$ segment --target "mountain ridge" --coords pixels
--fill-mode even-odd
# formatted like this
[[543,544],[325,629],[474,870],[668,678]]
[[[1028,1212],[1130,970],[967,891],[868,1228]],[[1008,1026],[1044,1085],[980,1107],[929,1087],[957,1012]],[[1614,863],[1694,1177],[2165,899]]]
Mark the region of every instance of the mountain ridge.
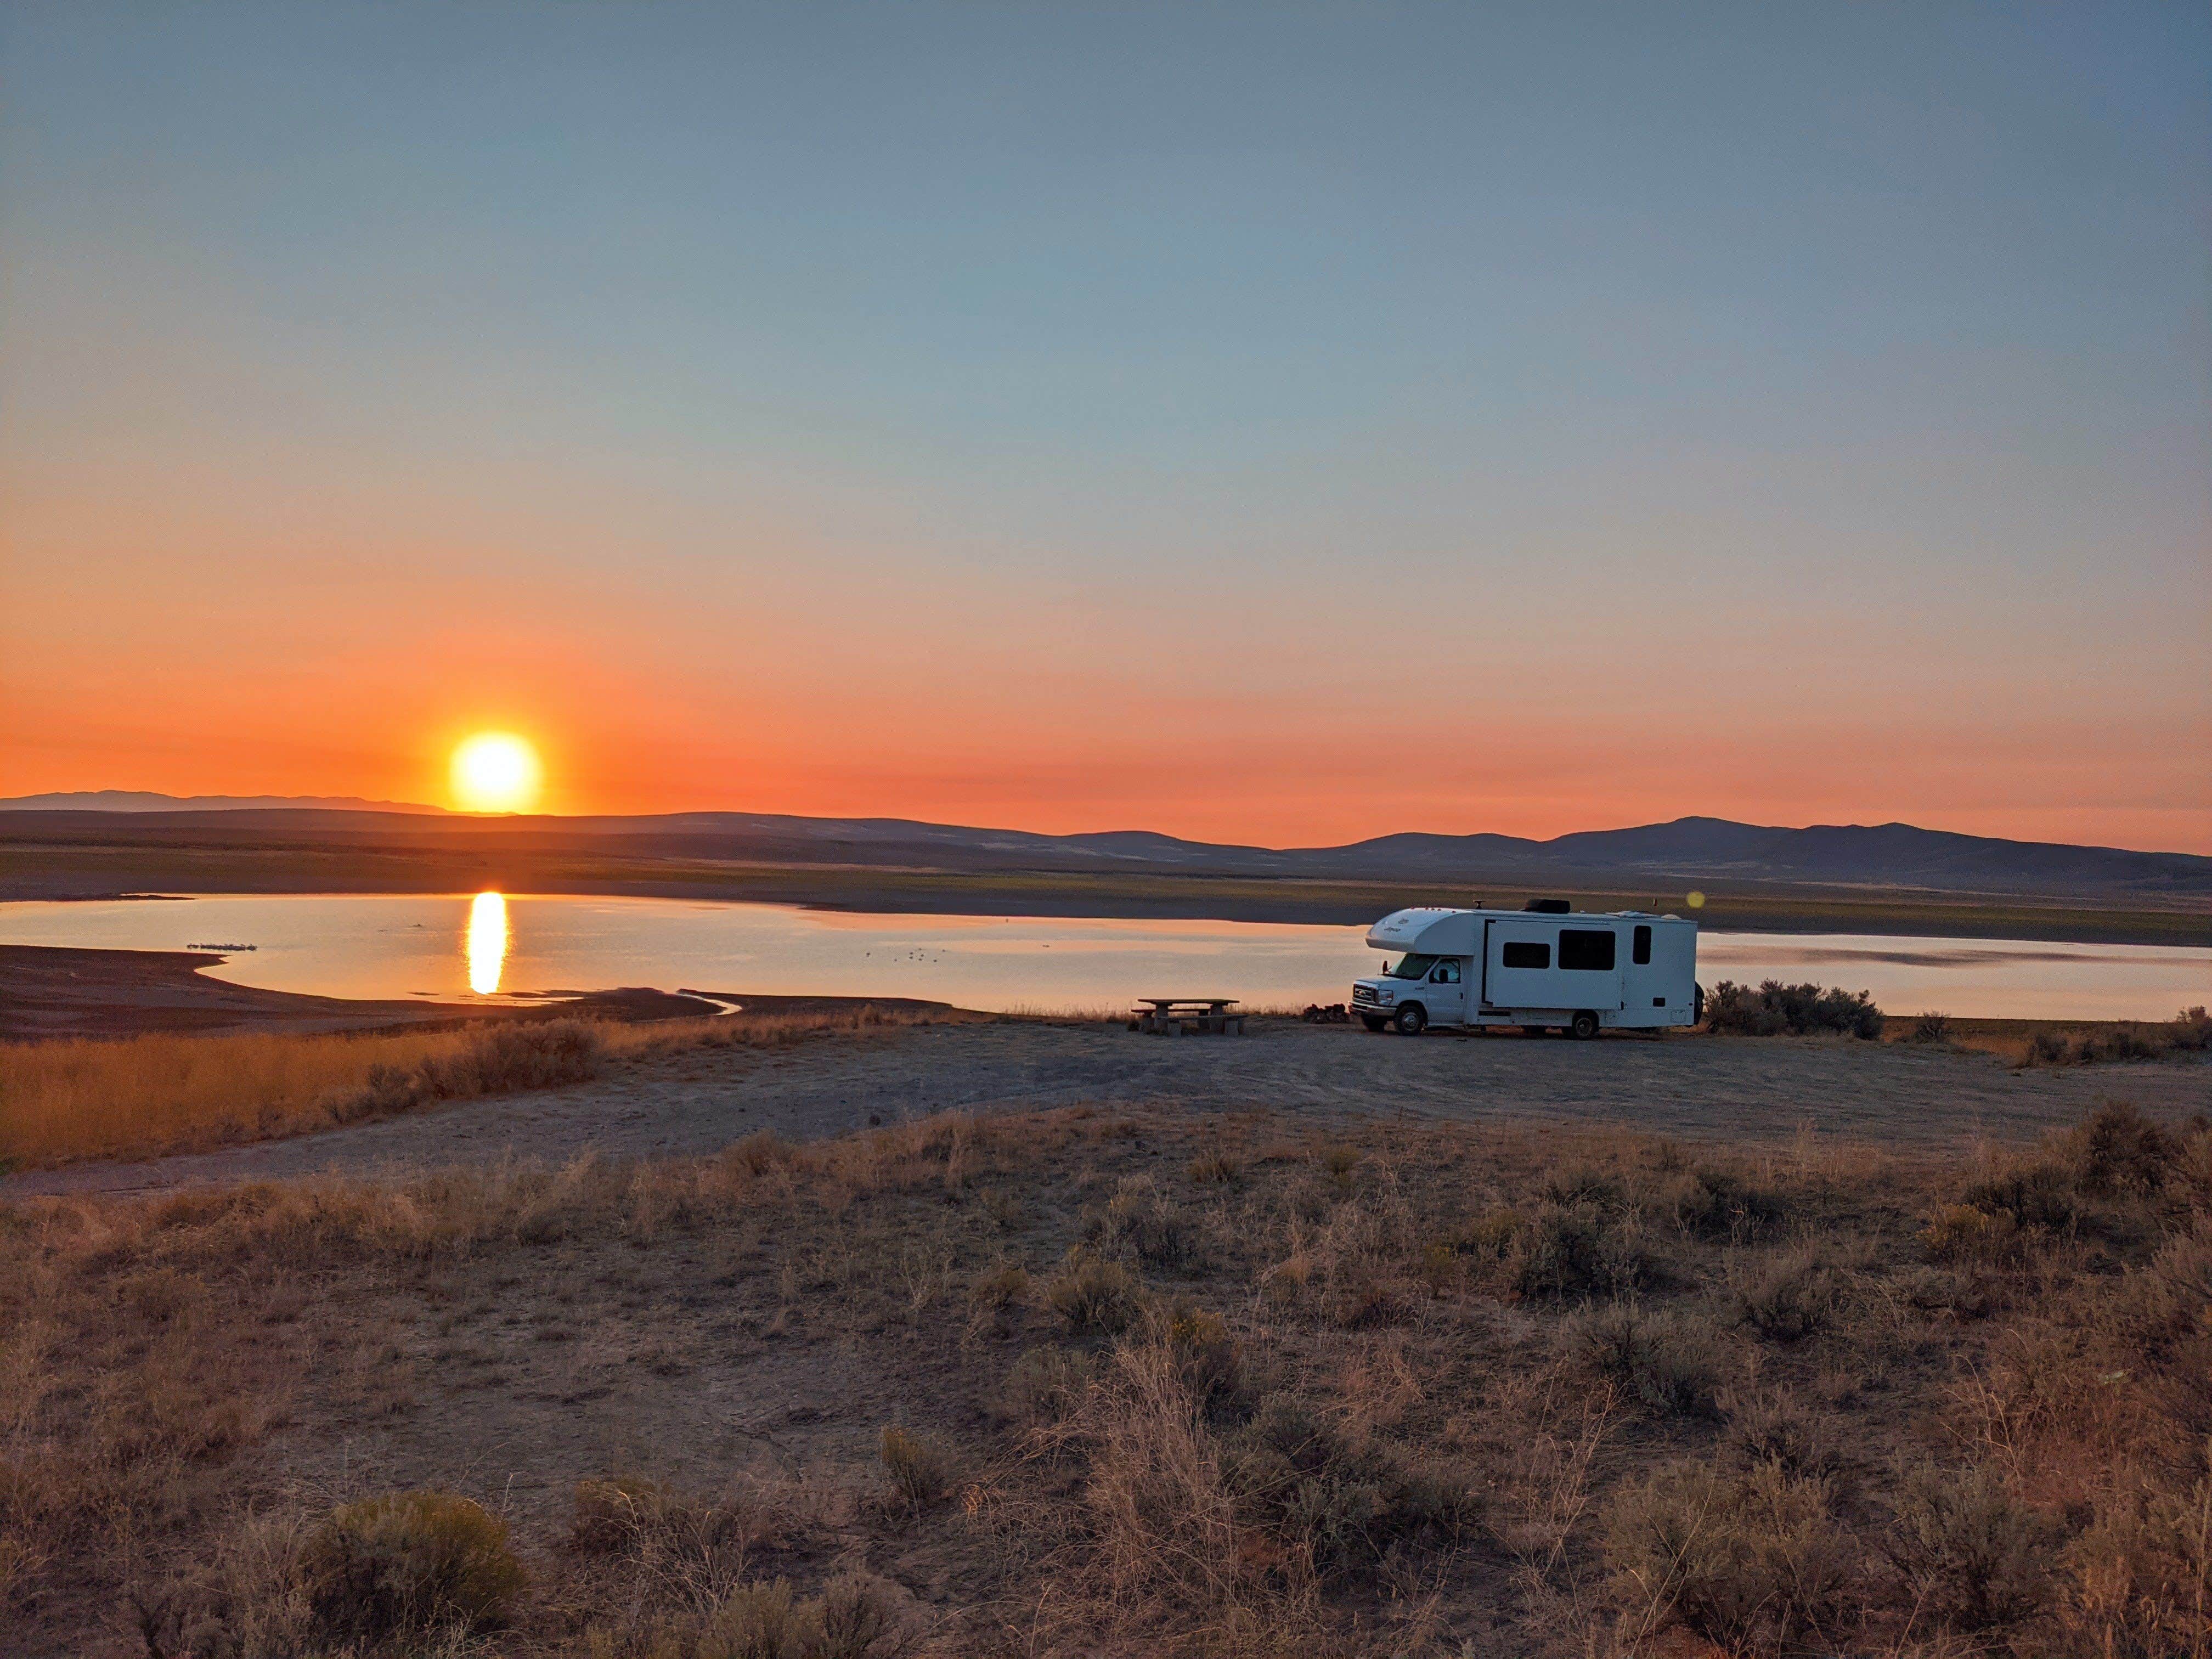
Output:
[[1398,832],[1339,846],[1280,848],[1194,841],[1150,830],[1119,830],[1065,835],[887,817],[834,818],[721,811],[630,815],[477,817],[394,804],[337,804],[311,798],[172,798],[94,791],[102,799],[159,802],[152,806],[82,805],[82,796],[0,799],[0,816],[15,833],[47,828],[92,834],[122,830],[171,838],[192,834],[362,844],[399,838],[465,846],[619,848],[649,855],[764,862],[994,870],[1105,871],[1393,880],[1664,879],[1686,884],[1723,879],[2020,894],[2212,896],[2212,856],[1978,836],[1905,824],[1765,826],[1704,816],[1535,839],[1488,833]]

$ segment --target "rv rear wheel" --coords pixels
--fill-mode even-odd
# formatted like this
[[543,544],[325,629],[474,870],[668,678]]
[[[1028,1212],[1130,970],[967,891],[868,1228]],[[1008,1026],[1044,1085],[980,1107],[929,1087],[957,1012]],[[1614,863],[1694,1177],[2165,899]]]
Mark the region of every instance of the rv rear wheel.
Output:
[[1385,1030],[1390,1022],[1387,1018],[1376,1015],[1363,1015],[1360,1019],[1369,1032],[1380,1034]]
[[1600,1023],[1595,1012],[1583,1011],[1575,1014],[1568,1029],[1569,1035],[1573,1038],[1583,1040],[1593,1038],[1599,1033]]
[[1395,1026],[1400,1035],[1418,1036],[1425,1029],[1427,1019],[1425,1009],[1418,1003],[1400,1007],[1395,1017]]

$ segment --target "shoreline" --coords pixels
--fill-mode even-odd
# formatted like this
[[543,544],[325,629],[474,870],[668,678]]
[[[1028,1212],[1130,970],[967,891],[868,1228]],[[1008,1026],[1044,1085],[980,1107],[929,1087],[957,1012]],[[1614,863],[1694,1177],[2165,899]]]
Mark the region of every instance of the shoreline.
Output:
[[540,1022],[567,1018],[604,1019],[628,1024],[715,1017],[734,1002],[754,1012],[811,1012],[861,1006],[937,1009],[950,1005],[903,998],[743,994],[629,988],[537,994],[528,1001],[485,1004],[339,998],[254,988],[213,977],[206,971],[225,959],[216,953],[0,944],[0,1042],[146,1035],[356,1034],[405,1030],[438,1031],[490,1021]]

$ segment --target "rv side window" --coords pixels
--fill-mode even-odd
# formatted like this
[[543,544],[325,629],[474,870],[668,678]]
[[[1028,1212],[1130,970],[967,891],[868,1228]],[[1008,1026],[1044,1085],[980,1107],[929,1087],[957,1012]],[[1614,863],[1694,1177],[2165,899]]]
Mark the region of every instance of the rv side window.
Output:
[[1501,963],[1504,968],[1547,969],[1550,967],[1551,951],[1548,944],[1528,941],[1506,941],[1501,946]]
[[1559,937],[1559,966],[1562,970],[1608,971],[1614,968],[1616,957],[1616,934],[1611,930],[1583,930],[1564,929]]
[[1640,925],[1634,927],[1632,937],[1632,959],[1634,965],[1647,965],[1650,963],[1652,931],[1649,926]]

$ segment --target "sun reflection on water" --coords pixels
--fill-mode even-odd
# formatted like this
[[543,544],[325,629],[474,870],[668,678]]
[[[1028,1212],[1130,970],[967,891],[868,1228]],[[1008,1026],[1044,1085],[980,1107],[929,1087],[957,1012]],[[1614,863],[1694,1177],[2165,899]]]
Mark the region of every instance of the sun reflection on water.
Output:
[[507,906],[503,895],[494,890],[477,894],[471,903],[465,940],[470,990],[479,995],[491,995],[498,989],[509,942]]

